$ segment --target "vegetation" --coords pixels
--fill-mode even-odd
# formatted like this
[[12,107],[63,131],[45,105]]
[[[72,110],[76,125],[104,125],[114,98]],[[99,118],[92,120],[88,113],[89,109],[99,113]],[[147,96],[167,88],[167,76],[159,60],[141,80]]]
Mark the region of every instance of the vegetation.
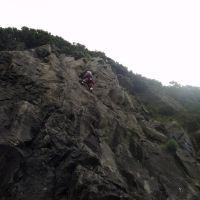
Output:
[[[71,44],[71,43],[58,36],[54,36],[47,32],[42,30],[37,30],[24,27],[23,26],[21,30],[19,30],[15,28],[1,28],[0,26],[0,51],[9,50],[22,50],[37,47],[42,45],[49,44],[54,45],[57,49],[59,54],[60,53],[64,53],[68,55],[74,56],[75,58],[88,57],[90,56],[90,52],[85,46],[78,43]],[[97,54],[99,52],[93,52]]]
[[166,150],[171,153],[175,153],[177,151],[178,147],[178,145],[175,139],[170,139],[166,142],[167,143],[163,145],[163,149]]

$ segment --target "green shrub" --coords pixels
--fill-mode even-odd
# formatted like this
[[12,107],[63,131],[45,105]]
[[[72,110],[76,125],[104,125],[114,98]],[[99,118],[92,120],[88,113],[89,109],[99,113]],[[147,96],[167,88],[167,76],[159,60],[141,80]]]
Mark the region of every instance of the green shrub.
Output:
[[175,139],[170,139],[163,145],[163,149],[167,150],[168,152],[175,153],[177,151],[178,147],[178,145]]

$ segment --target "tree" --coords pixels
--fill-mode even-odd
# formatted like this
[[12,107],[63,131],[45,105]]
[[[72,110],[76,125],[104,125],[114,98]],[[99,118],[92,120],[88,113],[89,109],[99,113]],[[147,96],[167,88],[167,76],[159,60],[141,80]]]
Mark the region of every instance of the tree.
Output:
[[180,87],[182,86],[180,84],[175,81],[170,81],[169,84],[173,87],[181,88]]

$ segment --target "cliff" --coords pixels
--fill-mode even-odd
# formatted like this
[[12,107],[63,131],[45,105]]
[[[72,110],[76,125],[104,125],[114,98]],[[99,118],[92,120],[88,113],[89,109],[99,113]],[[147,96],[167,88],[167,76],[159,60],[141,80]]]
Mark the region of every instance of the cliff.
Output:
[[[117,200],[180,200],[199,200],[200,186],[200,165],[197,151],[189,133],[175,118],[170,121],[160,121],[154,118],[144,103],[136,93],[130,91],[122,85],[122,80],[107,60],[99,57],[83,58],[75,58],[59,52],[57,48],[50,45],[46,45],[35,48],[19,50],[5,51],[0,51],[0,177],[0,199],[5,200]],[[82,73],[88,69],[93,72],[96,84],[93,93],[89,92],[79,81]]]

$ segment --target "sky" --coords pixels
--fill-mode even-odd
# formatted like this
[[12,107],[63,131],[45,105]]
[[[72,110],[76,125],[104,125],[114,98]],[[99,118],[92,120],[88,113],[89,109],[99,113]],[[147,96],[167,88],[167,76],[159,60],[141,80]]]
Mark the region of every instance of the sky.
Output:
[[31,28],[41,29],[62,37],[70,42],[81,43],[91,50],[96,50],[104,52],[109,57],[122,64],[135,73],[140,74],[148,78],[155,79],[166,85],[171,81],[175,81],[183,85],[187,85],[200,86],[200,79],[199,75],[200,63],[200,0],[33,0],[1,0],[0,27],[13,27],[20,28],[24,26]]

